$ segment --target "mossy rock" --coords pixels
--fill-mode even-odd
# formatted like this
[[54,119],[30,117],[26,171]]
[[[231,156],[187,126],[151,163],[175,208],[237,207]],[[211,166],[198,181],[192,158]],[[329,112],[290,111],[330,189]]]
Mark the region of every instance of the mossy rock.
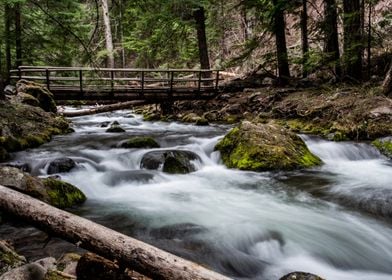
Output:
[[5,161],[11,158],[10,157],[10,156],[6,149],[0,146],[0,162]]
[[380,152],[389,158],[391,158],[392,160],[392,137],[384,137],[386,138],[381,138],[376,140],[372,142],[372,145],[377,148]]
[[56,207],[61,208],[67,208],[75,205],[84,203],[86,201],[86,197],[83,192],[74,186],[70,184],[56,179],[51,178],[47,178],[42,180],[44,185],[47,189],[47,192],[50,198],[50,204]]
[[1,240],[0,241],[0,275],[1,275],[14,268],[24,265],[26,261],[25,257],[18,255],[12,247],[12,246],[5,241]]
[[159,148],[160,146],[153,138],[149,137],[133,137],[122,143],[120,145],[121,148]]
[[19,93],[18,95],[18,99],[19,97],[21,103],[36,107],[40,107],[40,103],[38,99],[31,95],[26,93]]
[[201,161],[200,157],[196,154],[190,151],[176,150],[159,150],[157,151],[151,151],[145,154],[142,159],[140,164],[142,169],[147,169],[151,170],[158,169],[162,168],[162,171],[167,173],[174,174],[186,174],[195,171],[196,169],[192,162],[196,160]]
[[105,131],[108,133],[122,133],[126,131],[120,126],[118,125],[112,125]]
[[39,101],[39,105],[44,111],[56,113],[57,111],[56,103],[55,103],[53,94],[46,88],[43,86],[39,84],[33,82],[22,80],[17,83],[17,90],[18,94],[23,93],[30,95],[37,99]]
[[195,125],[200,126],[208,126],[209,124],[208,120],[202,117],[198,119],[197,119],[195,123]]
[[221,152],[222,159],[226,166],[230,168],[237,168],[243,170],[257,171],[276,170],[289,170],[313,167],[321,164],[321,160],[310,152],[300,137],[286,129],[276,124],[272,123],[266,124],[252,123],[248,121],[244,121],[237,127],[233,129],[216,145],[215,149]]

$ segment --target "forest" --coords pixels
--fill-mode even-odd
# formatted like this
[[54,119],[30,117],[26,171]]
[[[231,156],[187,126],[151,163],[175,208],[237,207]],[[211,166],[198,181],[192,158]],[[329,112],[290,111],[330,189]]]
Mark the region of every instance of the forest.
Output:
[[332,280],[390,280],[392,275],[392,2],[388,0],[82,0],[0,0],[0,280],[147,280],[151,279]]

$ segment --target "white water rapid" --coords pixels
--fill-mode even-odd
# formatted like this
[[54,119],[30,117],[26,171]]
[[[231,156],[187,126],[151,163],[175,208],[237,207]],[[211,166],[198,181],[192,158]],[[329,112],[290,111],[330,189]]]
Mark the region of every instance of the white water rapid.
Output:
[[[302,136],[309,148],[323,160],[324,165],[311,170],[291,172],[263,173],[246,172],[227,169],[220,163],[219,156],[214,150],[214,146],[229,128],[222,126],[212,126],[202,127],[178,123],[144,122],[140,116],[121,111],[115,113],[73,118],[75,133],[56,137],[53,141],[38,148],[15,154],[14,161],[27,162],[32,166],[34,174],[45,176],[47,163],[56,157],[70,157],[78,163],[77,167],[69,173],[59,174],[63,179],[77,186],[84,191],[88,198],[86,204],[72,211],[78,214],[187,258],[201,263],[235,279],[278,279],[290,271],[308,271],[330,280],[392,280],[392,164],[367,144],[338,143]],[[187,150],[192,151],[201,157],[201,162],[196,162],[197,171],[186,175],[172,175],[157,171],[144,171],[139,168],[141,157],[149,150],[125,149],[115,148],[118,143],[130,137],[140,135],[153,136],[164,148]],[[105,133],[106,128],[101,128],[100,123],[118,121],[127,133],[113,134]]]

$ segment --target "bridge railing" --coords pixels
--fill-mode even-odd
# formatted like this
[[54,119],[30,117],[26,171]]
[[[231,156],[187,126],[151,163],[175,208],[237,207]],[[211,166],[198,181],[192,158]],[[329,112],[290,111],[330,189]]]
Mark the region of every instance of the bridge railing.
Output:
[[195,93],[209,92],[218,90],[220,78],[218,70],[173,69],[131,69],[109,68],[66,67],[34,66],[21,66],[15,70],[11,70],[11,79],[15,80],[24,79],[34,81],[45,85],[49,90],[63,92],[69,91],[82,93],[95,92],[108,92],[112,94],[120,92],[136,92],[141,95],[150,92],[164,92],[170,94],[187,91]]

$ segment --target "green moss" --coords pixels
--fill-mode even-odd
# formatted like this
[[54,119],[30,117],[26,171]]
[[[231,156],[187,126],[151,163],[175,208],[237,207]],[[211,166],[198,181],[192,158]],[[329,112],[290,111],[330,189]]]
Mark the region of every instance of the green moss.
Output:
[[195,125],[200,126],[205,126],[209,125],[209,123],[207,119],[203,118],[200,118],[196,120]]
[[50,204],[59,208],[65,208],[70,207],[74,205],[83,203],[86,199],[86,196],[79,189],[72,185],[68,183],[58,180],[51,178],[47,178],[43,180],[44,185],[48,188],[47,192],[50,198]]
[[5,242],[4,241],[0,241],[0,275],[1,275],[9,270],[20,266],[26,263],[26,259],[15,252],[12,247]]
[[69,280],[70,278],[63,275],[58,272],[59,271],[53,270],[49,270],[46,274],[43,280]]
[[243,170],[259,171],[280,169],[285,170],[289,170],[299,168],[306,168],[321,164],[321,160],[310,152],[301,139],[297,136],[284,131],[275,126],[265,125],[257,124],[259,125],[247,125],[254,130],[243,129],[242,126],[234,128],[216,145],[215,149],[220,151],[223,162],[230,168],[237,168]]
[[378,149],[381,153],[390,158],[392,158],[392,138],[387,138],[389,139],[378,139],[372,142],[372,145]]
[[153,138],[149,137],[134,137],[121,144],[121,147],[124,148],[157,148],[161,147],[159,145]]

